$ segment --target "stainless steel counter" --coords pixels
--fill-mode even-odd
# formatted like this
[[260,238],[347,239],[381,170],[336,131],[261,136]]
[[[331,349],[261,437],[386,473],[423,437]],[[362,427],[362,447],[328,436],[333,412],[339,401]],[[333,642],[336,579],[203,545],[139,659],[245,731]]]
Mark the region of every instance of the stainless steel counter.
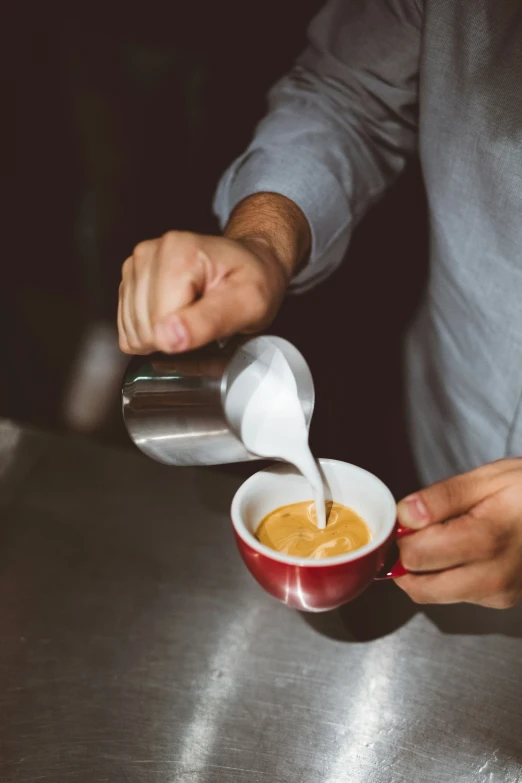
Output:
[[4,783],[102,783],[509,783],[522,782],[522,608],[500,613],[466,606],[420,610],[392,584],[379,584],[343,610],[323,616],[301,616],[267,597],[246,572],[236,552],[228,519],[228,504],[242,476],[218,469],[165,468],[134,454],[19,430],[16,426],[0,422],[0,780]]

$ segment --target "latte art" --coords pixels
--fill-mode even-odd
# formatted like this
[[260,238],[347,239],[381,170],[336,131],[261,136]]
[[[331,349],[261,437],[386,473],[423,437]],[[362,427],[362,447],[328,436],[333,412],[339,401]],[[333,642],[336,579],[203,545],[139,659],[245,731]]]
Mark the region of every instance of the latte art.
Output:
[[257,529],[256,536],[261,543],[281,553],[297,557],[316,559],[327,558],[349,553],[369,543],[372,537],[371,531],[363,520],[352,510],[345,506],[330,501],[326,503],[327,523],[326,528],[321,530],[317,526],[314,503],[310,500],[281,507],[267,515],[262,521]]

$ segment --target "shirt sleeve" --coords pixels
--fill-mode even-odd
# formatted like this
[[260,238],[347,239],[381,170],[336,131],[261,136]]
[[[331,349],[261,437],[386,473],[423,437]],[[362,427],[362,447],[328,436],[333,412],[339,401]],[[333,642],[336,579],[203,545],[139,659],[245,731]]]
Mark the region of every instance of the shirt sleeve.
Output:
[[366,211],[401,172],[409,155],[415,152],[417,141],[417,108],[422,18],[421,0],[331,0],[311,23],[308,34],[309,44],[290,73],[274,86],[269,94],[267,114],[258,126],[250,146],[223,175],[215,195],[214,208],[223,228],[235,206],[248,195],[261,192],[279,193],[294,201],[306,216],[312,232],[312,251],[308,262],[293,281],[293,289],[303,290],[318,282],[332,272],[343,259],[354,227]]

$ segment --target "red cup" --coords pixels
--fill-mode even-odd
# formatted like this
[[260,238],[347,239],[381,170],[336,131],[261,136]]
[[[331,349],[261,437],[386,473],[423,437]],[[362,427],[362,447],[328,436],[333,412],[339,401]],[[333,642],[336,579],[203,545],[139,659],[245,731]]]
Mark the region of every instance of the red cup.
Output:
[[253,475],[239,488],[232,502],[231,513],[236,541],[241,555],[248,569],[260,585],[271,595],[290,607],[302,611],[319,612],[334,609],[353,599],[376,579],[396,578],[407,573],[399,560],[391,570],[384,569],[393,552],[397,538],[412,531],[399,528],[396,522],[396,505],[392,494],[383,482],[371,473],[353,465],[335,460],[321,459],[320,463],[330,498],[351,508],[365,520],[372,533],[372,539],[367,545],[345,555],[320,559],[299,558],[277,552],[260,543],[254,534],[262,519],[270,512],[284,505],[311,500],[311,491],[308,483],[296,469],[286,464],[277,464]]

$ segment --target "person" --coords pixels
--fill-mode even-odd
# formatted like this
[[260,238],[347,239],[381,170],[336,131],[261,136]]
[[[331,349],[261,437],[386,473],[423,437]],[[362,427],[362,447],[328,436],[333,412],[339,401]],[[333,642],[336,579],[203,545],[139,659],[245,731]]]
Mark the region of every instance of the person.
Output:
[[520,85],[522,74],[522,10],[519,4],[494,0],[331,0],[311,23],[308,45],[290,73],[270,91],[268,115],[262,120],[248,149],[223,176],[214,202],[225,236],[213,237],[175,231],[139,244],[123,266],[118,319],[121,349],[126,353],[181,352],[235,332],[254,332],[269,325],[289,288],[300,291],[319,282],[341,262],[356,223],[403,169],[409,157],[419,154],[427,193],[431,227],[430,276],[425,300],[407,341],[407,379],[412,443],[424,489],[398,503],[399,520],[415,532],[400,541],[402,561],[410,573],[396,581],[416,603],[469,602],[496,608],[508,608],[522,600],[522,116],[520,112]]

